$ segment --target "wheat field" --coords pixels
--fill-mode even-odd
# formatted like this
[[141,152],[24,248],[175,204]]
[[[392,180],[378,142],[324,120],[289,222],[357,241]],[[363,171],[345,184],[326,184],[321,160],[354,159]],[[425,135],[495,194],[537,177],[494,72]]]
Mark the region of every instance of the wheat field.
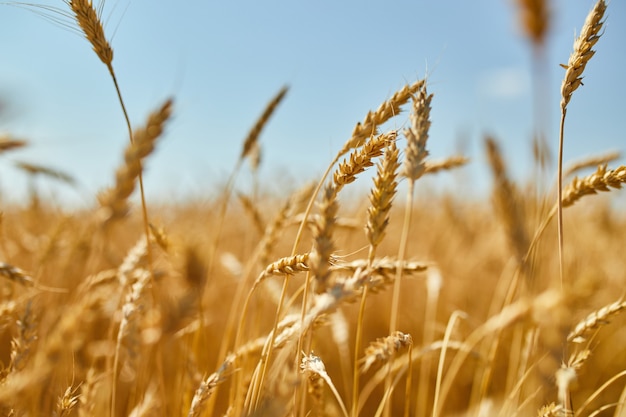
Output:
[[[92,209],[66,209],[31,190],[29,202],[0,205],[0,414],[8,416],[508,416],[626,416],[626,333],[624,287],[626,264],[626,215],[613,198],[626,181],[626,166],[614,165],[620,154],[601,152],[578,161],[562,161],[568,104],[581,84],[584,71],[600,44],[608,4],[599,0],[582,23],[565,70],[561,88],[559,151],[556,183],[545,182],[540,174],[524,183],[513,181],[498,138],[484,137],[484,150],[492,178],[491,197],[480,200],[420,187],[424,177],[444,176],[473,162],[460,154],[436,161],[429,156],[430,111],[438,103],[427,78],[411,81],[364,115],[320,177],[299,188],[272,195],[261,184],[254,196],[237,192],[237,178],[248,162],[256,176],[262,131],[290,90],[285,86],[272,97],[245,139],[227,183],[211,202],[153,203],[143,190],[144,167],[177,109],[175,97],[156,104],[145,122],[130,120],[116,77],[114,51],[101,22],[100,10],[88,0],[64,0],[66,11],[108,71],[125,117],[129,140],[109,188],[94,194]],[[548,25],[545,2],[518,0],[518,11],[531,49],[542,49]],[[71,184],[73,178],[42,163],[17,166],[29,177],[44,176]],[[0,154],[29,145],[8,133],[0,135]],[[546,168],[545,137],[534,138],[536,171]],[[372,178],[367,194],[343,192],[365,174]],[[384,128],[389,120],[399,120],[397,130]]]

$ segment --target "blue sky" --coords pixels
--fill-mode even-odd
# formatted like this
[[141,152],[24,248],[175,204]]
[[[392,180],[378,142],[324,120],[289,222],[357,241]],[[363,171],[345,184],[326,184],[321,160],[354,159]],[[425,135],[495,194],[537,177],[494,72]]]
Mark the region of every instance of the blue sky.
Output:
[[[348,137],[355,123],[406,83],[428,75],[430,92],[434,93],[429,149],[434,159],[462,152],[473,158],[457,187],[465,192],[484,190],[490,185],[482,141],[487,132],[498,138],[517,178],[527,178],[532,166],[531,139],[533,128],[532,59],[531,48],[519,29],[514,0],[438,1],[293,1],[109,0],[104,4],[103,21],[115,54],[113,62],[134,127],[142,125],[148,114],[170,96],[175,98],[175,116],[146,166],[145,179],[149,198],[162,200],[190,196],[210,196],[226,180],[239,155],[242,141],[269,99],[286,83],[292,87],[261,137],[263,152],[262,177],[272,191],[318,177]],[[25,177],[11,165],[18,160],[60,168],[79,179],[79,191],[46,181],[38,185],[47,193],[82,204],[93,205],[97,191],[113,183],[114,174],[128,140],[122,115],[109,75],[84,38],[28,9],[0,4],[0,98],[9,106],[0,116],[0,131],[29,140],[31,147],[0,156],[0,186],[6,199],[25,195]],[[622,77],[626,63],[626,6],[620,0],[609,3],[605,32],[596,46],[597,52],[585,71],[584,86],[574,93],[567,117],[565,161],[609,150],[626,150],[625,84]],[[557,65],[567,62],[574,38],[593,4],[591,0],[552,1],[552,28],[546,55],[547,80],[543,97],[549,144],[556,151],[561,80],[565,71]],[[401,128],[408,118],[406,113],[393,120],[389,128]],[[250,178],[246,168],[240,177],[240,187],[245,190]],[[61,0],[37,3],[69,10]],[[452,182],[461,178],[442,175],[436,181]]]

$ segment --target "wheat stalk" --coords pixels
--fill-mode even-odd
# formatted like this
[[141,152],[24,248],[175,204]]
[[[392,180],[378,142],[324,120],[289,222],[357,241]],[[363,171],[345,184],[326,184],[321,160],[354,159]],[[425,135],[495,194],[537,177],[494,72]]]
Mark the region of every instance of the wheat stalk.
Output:
[[574,50],[570,56],[567,65],[563,65],[566,71],[561,87],[561,115],[559,135],[557,198],[559,265],[561,287],[563,283],[563,240],[562,195],[563,169],[564,125],[568,104],[574,91],[582,84],[582,75],[587,64],[591,58],[595,53],[592,48],[597,42],[601,36],[600,31],[603,25],[603,18],[606,8],[605,0],[598,0],[594,7],[587,16],[580,34],[574,43]]

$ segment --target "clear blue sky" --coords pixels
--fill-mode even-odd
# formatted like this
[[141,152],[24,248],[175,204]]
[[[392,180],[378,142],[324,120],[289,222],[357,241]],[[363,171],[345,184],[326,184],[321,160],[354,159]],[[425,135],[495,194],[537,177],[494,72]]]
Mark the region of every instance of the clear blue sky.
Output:
[[[142,125],[148,113],[169,96],[175,97],[175,117],[146,165],[147,197],[163,199],[188,195],[207,195],[224,183],[240,152],[242,140],[266,104],[282,85],[289,84],[291,89],[261,137],[264,158],[261,170],[264,179],[279,178],[280,187],[318,177],[350,134],[354,124],[404,84],[428,74],[433,100],[430,152],[435,159],[462,151],[472,158],[472,167],[465,171],[463,186],[484,189],[490,184],[481,140],[486,132],[498,137],[517,177],[524,177],[531,168],[532,101],[531,50],[519,27],[514,0],[438,1],[298,1],[108,0],[104,6],[105,30],[116,54],[113,61],[134,127]],[[72,31],[24,8],[0,5],[0,98],[10,105],[0,117],[0,130],[28,140],[32,146],[0,156],[0,186],[5,197],[22,196],[27,185],[22,174],[12,167],[12,161],[20,160],[59,168],[78,178],[82,188],[77,192],[49,181],[39,184],[46,192],[91,205],[98,190],[113,183],[114,173],[128,140],[121,112],[108,73],[86,40]],[[626,83],[622,82],[626,61],[626,7],[622,1],[610,2],[605,31],[585,72],[584,86],[574,93],[566,124],[566,160],[608,150],[626,150]],[[549,82],[545,93],[550,145],[556,150],[560,85],[564,70],[557,65],[567,62],[575,36],[594,2],[590,0],[552,1],[552,29],[546,56]],[[70,10],[61,0],[40,3]],[[391,126],[402,127],[408,114],[402,114]],[[248,175],[245,170],[240,177],[244,190]]]

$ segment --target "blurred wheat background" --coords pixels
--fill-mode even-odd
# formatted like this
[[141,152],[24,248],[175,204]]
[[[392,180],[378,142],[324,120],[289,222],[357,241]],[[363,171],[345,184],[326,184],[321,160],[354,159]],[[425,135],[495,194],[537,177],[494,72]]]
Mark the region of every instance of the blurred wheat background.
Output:
[[[269,164],[262,145],[274,119],[286,112],[297,85],[279,85],[257,111],[257,121],[238,121],[251,127],[236,144],[238,151],[224,175],[204,194],[167,196],[167,184],[144,186],[155,173],[150,159],[177,145],[177,118],[193,110],[173,96],[152,101],[137,119],[137,103],[129,104],[114,37],[103,19],[104,3],[69,0],[53,6],[11,3],[1,7],[20,6],[81,34],[83,52],[104,68],[99,82],[111,90],[119,113],[102,117],[105,124],[120,125],[117,161],[98,190],[73,175],[72,162],[22,160],[33,144],[6,125],[0,134],[0,164],[13,176],[3,181],[0,211],[0,414],[10,416],[521,416],[626,416],[624,301],[626,220],[620,188],[626,181],[626,167],[620,164],[620,149],[596,148],[603,141],[589,137],[584,156],[570,160],[568,150],[580,124],[619,126],[620,119],[596,119],[575,105],[581,91],[593,90],[596,53],[619,55],[619,50],[604,49],[603,40],[611,35],[612,5],[599,0],[580,16],[576,34],[564,56],[557,102],[544,87],[549,85],[547,47],[555,11],[551,2],[519,1],[509,5],[531,58],[533,105],[519,124],[532,126],[523,146],[531,151],[525,179],[513,174],[520,161],[506,153],[508,139],[485,133],[478,142],[480,158],[471,158],[455,147],[434,158],[431,145],[438,140],[430,126],[447,123],[437,118],[439,84],[428,74],[412,78],[378,102],[362,104],[349,132],[331,152],[318,142],[292,139],[305,148],[281,144],[274,150],[296,175],[301,159],[322,149],[327,158],[309,179],[261,175],[260,168]],[[489,179],[476,181],[467,171],[474,165],[484,166]],[[87,165],[101,157],[94,149],[73,157]],[[50,188],[80,194],[80,205],[62,192],[55,197]],[[209,152],[219,158],[225,147],[214,139]],[[11,95],[3,99],[0,111],[10,118]],[[73,104],[79,109],[93,102],[88,95]]]

